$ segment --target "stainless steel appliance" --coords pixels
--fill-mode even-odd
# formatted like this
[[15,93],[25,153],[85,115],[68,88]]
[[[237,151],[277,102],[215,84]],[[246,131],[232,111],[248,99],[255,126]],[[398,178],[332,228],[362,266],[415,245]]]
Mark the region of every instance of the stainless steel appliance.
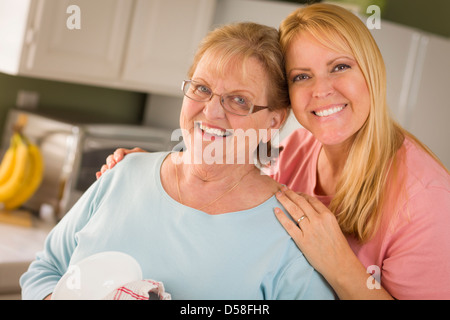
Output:
[[45,168],[42,184],[32,198],[23,207],[36,212],[51,210],[57,219],[61,218],[79,198],[84,191],[96,180],[95,174],[105,162],[107,156],[118,147],[132,148],[138,146],[149,151],[170,151],[177,142],[171,142],[171,131],[156,128],[132,125],[100,124],[78,120],[72,116],[70,121],[66,115],[45,114],[13,109],[8,113],[3,136],[1,154],[2,156],[8,147],[13,127],[20,115],[26,116],[27,123],[24,129],[25,135],[39,146],[44,158]]

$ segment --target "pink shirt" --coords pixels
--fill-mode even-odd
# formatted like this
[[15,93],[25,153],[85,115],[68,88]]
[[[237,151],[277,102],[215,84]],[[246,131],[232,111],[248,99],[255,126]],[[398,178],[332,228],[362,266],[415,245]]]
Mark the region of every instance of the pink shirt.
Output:
[[[383,207],[383,214],[380,226],[373,238],[361,245],[353,236],[346,237],[352,249],[368,271],[381,281],[382,286],[397,299],[450,299],[450,175],[421,149],[407,139],[400,150],[399,159],[402,164],[399,174],[405,181],[404,188],[399,191],[393,186]],[[317,160],[322,144],[316,140],[309,131],[300,128],[289,136],[283,143],[284,149],[280,154],[278,165],[281,169],[274,174],[274,179],[296,191],[316,196],[326,205],[330,203],[332,196],[322,196],[314,194],[316,183]]]

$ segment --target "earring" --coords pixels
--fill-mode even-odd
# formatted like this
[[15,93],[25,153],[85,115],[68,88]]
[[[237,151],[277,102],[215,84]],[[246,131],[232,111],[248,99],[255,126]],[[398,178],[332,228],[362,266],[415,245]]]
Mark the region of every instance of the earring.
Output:
[[274,118],[273,120],[272,118],[271,123],[271,127],[274,127],[276,123]]

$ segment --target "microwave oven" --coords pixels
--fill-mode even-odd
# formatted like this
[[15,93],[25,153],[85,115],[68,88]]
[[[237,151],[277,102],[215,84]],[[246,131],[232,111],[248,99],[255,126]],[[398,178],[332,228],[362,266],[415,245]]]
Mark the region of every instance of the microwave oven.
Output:
[[172,150],[177,142],[171,141],[171,131],[159,128],[136,125],[112,124],[105,124],[82,121],[77,121],[76,117],[64,115],[34,112],[11,108],[6,119],[0,155],[4,154],[9,145],[14,125],[20,117],[26,119],[26,124],[22,132],[40,148],[44,162],[44,171],[41,185],[35,193],[22,207],[38,214],[44,210],[51,213],[58,221],[66,213],[96,179],[95,174],[106,161],[106,157],[119,147],[129,148],[140,147],[151,152]]

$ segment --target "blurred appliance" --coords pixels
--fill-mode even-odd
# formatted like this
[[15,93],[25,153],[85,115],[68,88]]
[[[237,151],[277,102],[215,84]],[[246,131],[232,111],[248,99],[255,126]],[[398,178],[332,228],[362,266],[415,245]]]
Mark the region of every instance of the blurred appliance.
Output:
[[23,207],[37,213],[42,210],[51,211],[57,219],[61,219],[83,193],[96,179],[95,174],[106,161],[106,157],[119,147],[132,148],[138,146],[148,151],[170,151],[176,143],[171,141],[171,132],[163,129],[133,125],[100,124],[94,123],[79,122],[73,117],[69,120],[65,117],[48,114],[12,109],[8,114],[4,131],[1,152],[2,156],[8,147],[13,127],[19,117],[25,115],[27,119],[27,123],[24,129],[24,133],[28,138],[39,146],[43,155],[45,167],[43,180],[41,185],[37,191]]

